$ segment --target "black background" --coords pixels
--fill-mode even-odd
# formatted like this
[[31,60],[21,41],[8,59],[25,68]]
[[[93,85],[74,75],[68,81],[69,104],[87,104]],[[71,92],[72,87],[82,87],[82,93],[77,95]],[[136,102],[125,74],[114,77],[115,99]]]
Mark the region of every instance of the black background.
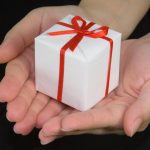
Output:
[[[41,146],[38,139],[38,130],[35,129],[30,135],[24,137],[24,136],[14,134],[13,129],[12,131],[13,124],[8,122],[5,117],[6,110],[5,108],[5,104],[0,104],[0,150],[71,150],[90,149],[115,150],[150,150],[150,131],[149,126],[144,132],[136,134],[132,139],[126,136],[112,135],[89,135],[71,136],[65,137],[57,140],[45,146]],[[77,5],[80,0],[12,0],[6,0],[0,3],[0,43],[2,41],[6,32],[32,9],[43,6],[64,5],[70,5],[72,4]],[[150,31],[150,12],[148,12],[130,37],[131,38],[138,38],[144,35]],[[0,80],[4,75],[5,63],[4,65],[0,65]]]

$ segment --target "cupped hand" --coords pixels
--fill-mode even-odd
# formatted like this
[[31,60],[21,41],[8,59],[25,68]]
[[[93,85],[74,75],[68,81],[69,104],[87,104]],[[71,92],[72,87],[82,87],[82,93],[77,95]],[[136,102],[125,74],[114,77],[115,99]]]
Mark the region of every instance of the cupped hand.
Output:
[[54,24],[61,18],[69,14],[81,15],[86,17],[84,13],[83,9],[77,6],[63,6],[59,7],[45,7],[36,9],[32,11],[23,19],[17,24],[7,33],[3,42],[0,46],[0,63],[8,63],[6,67],[5,75],[0,84],[0,102],[8,102],[7,107],[7,117],[9,121],[16,122],[14,129],[16,133],[24,134],[28,134],[33,128],[36,124],[37,116],[42,109],[45,108],[44,111],[46,114],[41,120],[42,122],[51,116],[57,115],[64,107],[64,105],[59,105],[58,107],[57,102],[52,100],[47,96],[41,93],[36,91],[35,87],[34,78],[34,38]]
[[149,76],[149,46],[147,40],[145,38],[138,40],[125,41],[122,47],[122,53],[121,74],[119,87],[112,92],[109,97],[103,100],[90,110],[85,112],[79,112],[55,101],[46,96],[41,93],[36,92],[35,88],[34,77],[34,37],[35,37],[55,23],[61,18],[69,13],[85,16],[84,11],[80,8],[76,6],[65,6],[61,7],[50,7],[37,9],[28,14],[28,15],[11,30],[7,34],[4,41],[0,47],[0,59],[1,63],[8,62],[6,69],[5,77],[3,79],[0,84],[0,100],[4,102],[8,102],[7,109],[7,118],[11,121],[16,122],[14,129],[16,133],[27,134],[32,130],[35,125],[38,127],[43,127],[39,135],[42,143],[47,143],[53,140],[59,136],[84,133],[93,133],[120,132],[123,127],[126,133],[131,136],[137,131],[148,125],[149,121],[149,110],[148,106]]
[[[50,119],[43,124],[42,123],[42,128],[39,134],[40,139],[42,144],[46,144],[50,142],[59,137],[67,135],[81,134],[86,133],[100,134],[105,133],[120,133],[124,131],[128,136],[132,136],[138,131],[143,131],[148,125],[150,121],[150,86],[150,39],[148,36],[140,39],[134,40],[127,40],[122,43],[121,54],[120,79],[119,86],[107,97],[101,101],[91,109],[84,112],[80,112],[69,107],[65,107],[63,111],[62,111],[56,116]],[[40,123],[41,114],[43,117],[44,113],[42,110],[38,117]]]

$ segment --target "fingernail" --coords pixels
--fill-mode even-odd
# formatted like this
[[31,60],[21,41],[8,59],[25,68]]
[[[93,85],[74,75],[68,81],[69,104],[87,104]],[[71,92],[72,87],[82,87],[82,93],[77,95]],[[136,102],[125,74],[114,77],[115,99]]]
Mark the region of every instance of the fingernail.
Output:
[[13,122],[10,117],[8,112],[7,110],[6,117],[9,122]]
[[69,132],[73,131],[73,129],[61,128],[61,131],[65,132]]
[[141,118],[137,118],[134,122],[132,128],[131,134],[130,135],[131,137],[136,133],[140,126],[142,122],[142,119]]
[[2,103],[5,103],[7,101],[0,99],[1,104]]
[[50,142],[48,141],[41,141],[41,143],[40,141],[41,145],[46,145]]
[[46,145],[55,140],[55,138],[50,138],[50,139],[42,141],[40,141],[41,145]]
[[41,130],[42,135],[45,137],[50,136],[43,130]]
[[13,129],[16,134],[21,134],[19,132],[15,127],[15,125]]

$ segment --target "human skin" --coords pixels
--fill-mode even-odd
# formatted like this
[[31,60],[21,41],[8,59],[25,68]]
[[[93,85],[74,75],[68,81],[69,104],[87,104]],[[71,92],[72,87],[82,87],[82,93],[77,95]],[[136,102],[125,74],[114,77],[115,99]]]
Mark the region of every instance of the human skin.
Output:
[[58,115],[50,119],[43,125],[42,129],[39,134],[40,139],[42,144],[46,144],[52,141],[58,137],[68,135],[88,133],[97,134],[101,134],[110,132],[122,133],[118,131],[124,130],[127,135],[131,137],[138,131],[143,131],[147,127],[150,122],[150,98],[149,100],[150,94],[150,59],[149,61],[150,55],[150,34],[145,37],[138,39],[124,41],[122,44],[121,54],[120,79],[119,85],[109,96],[104,99],[91,109],[84,112],[80,112],[76,110],[67,107]]
[[[123,13],[120,13],[120,17],[116,16],[114,12],[119,10],[114,9],[108,13],[103,9],[96,12],[91,9],[96,10],[98,9],[89,8],[85,5],[85,1],[81,1],[80,6],[71,6],[51,7],[47,7],[34,10],[31,12],[8,32],[3,42],[0,46],[0,63],[8,62],[6,69],[5,76],[0,84],[0,100],[4,102],[8,102],[7,109],[7,117],[9,121],[16,122],[14,128],[15,132],[19,133],[24,135],[29,133],[35,126],[39,127],[43,127],[40,133],[40,137],[42,144],[50,142],[51,135],[46,136],[46,139],[43,139],[43,134],[47,124],[52,123],[48,120],[54,120],[58,117],[61,121],[62,116],[66,115],[70,111],[76,112],[77,111],[72,109],[51,99],[47,96],[35,90],[34,75],[34,45],[33,41],[35,37],[57,22],[61,18],[66,15],[72,13],[70,14],[80,15],[84,17],[94,21],[100,24],[105,24],[123,33],[123,38],[126,38],[130,34],[147,10],[149,5],[149,1],[144,1],[147,3],[138,2],[141,7],[135,9],[138,9],[137,18],[134,23],[131,23],[131,26],[128,25],[128,28],[124,27],[124,22],[119,18],[124,16],[124,17],[128,23],[133,19],[128,20]],[[115,120],[107,120],[111,122],[104,121],[99,123],[99,120],[97,120],[97,128],[99,128],[99,133],[111,132],[109,128],[115,127],[113,131],[118,133],[123,127],[123,114],[119,113],[121,115]],[[125,131],[128,135],[132,135],[131,131],[130,126],[125,127]],[[106,100],[95,106],[98,108],[110,100]],[[97,112],[98,117],[104,117],[104,114],[101,112]],[[98,14],[105,14],[104,21]],[[89,118],[89,122],[91,114],[88,119],[88,112],[87,115],[87,120],[82,121],[84,124]],[[96,123],[91,126],[91,131],[94,127],[95,130]],[[112,0],[112,4],[114,2],[115,7],[117,2]],[[110,115],[109,110],[105,115]],[[66,132],[62,135],[69,134],[69,132]],[[130,10],[134,12],[132,6]],[[87,129],[83,126],[84,127],[83,132]],[[109,9],[108,6],[102,5]],[[57,137],[58,136],[53,136],[53,139]],[[28,23],[32,21],[32,25]],[[112,21],[109,24],[109,19]],[[63,130],[60,127],[59,130]],[[122,103],[121,99],[120,97],[121,104]],[[109,125],[112,123],[114,125]]]

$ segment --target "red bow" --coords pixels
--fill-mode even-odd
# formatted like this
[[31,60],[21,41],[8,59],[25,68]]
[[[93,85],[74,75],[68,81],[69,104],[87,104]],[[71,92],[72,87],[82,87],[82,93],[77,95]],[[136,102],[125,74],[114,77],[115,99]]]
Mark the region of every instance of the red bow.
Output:
[[[59,31],[53,32],[49,32],[48,35],[52,35],[53,36],[57,35],[61,35],[77,33],[72,39],[61,48],[60,53],[60,61],[59,76],[58,89],[57,100],[60,101],[62,100],[63,85],[64,73],[64,69],[65,53],[68,48],[72,51],[74,51],[77,46],[84,36],[86,36],[92,38],[102,38],[110,42],[110,52],[108,66],[107,81],[106,85],[105,96],[107,96],[108,95],[109,87],[110,73],[111,65],[112,51],[113,43],[112,39],[111,39],[105,36],[108,34],[108,28],[107,26],[103,26],[93,30],[89,31],[88,30],[96,23],[91,22],[87,24],[85,20],[83,20],[80,16],[76,16],[72,18],[71,23],[73,24],[69,24],[62,22],[58,22],[57,24],[71,28],[73,29],[71,30]],[[79,24],[81,21],[81,25]]]

